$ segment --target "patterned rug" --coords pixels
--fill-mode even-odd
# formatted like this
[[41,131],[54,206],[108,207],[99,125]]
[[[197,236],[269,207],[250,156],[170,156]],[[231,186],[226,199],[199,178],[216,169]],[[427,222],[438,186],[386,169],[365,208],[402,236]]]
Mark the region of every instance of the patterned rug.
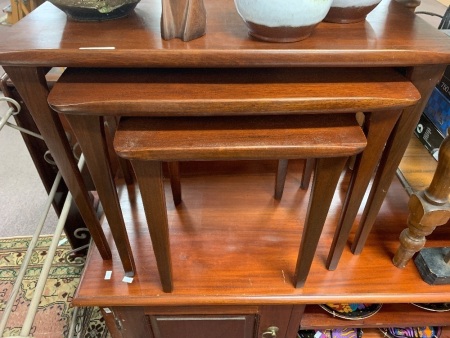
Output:
[[[74,311],[71,302],[83,271],[83,263],[79,264],[79,259],[75,259],[70,253],[71,249],[66,240],[61,240],[56,253],[30,334],[33,338],[57,338],[66,337],[100,338],[109,337],[101,312],[98,308],[88,308],[78,309],[78,315],[76,320],[72,318]],[[19,292],[14,304],[12,312],[9,317],[3,337],[18,336],[20,331],[36,286],[38,278],[50,244],[53,236],[41,236],[34,251]],[[4,309],[8,300],[31,239],[30,237],[0,238],[0,318],[2,317]],[[76,322],[74,334],[69,335],[72,319]]]

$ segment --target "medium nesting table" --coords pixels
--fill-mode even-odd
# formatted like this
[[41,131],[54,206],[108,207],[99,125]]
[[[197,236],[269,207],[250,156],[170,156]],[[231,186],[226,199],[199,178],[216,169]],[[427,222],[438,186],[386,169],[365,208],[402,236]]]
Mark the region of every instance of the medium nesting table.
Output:
[[[358,161],[344,207],[344,214],[357,212],[367,186],[382,153],[385,144],[403,108],[414,105],[420,97],[414,86],[394,69],[326,69],[303,68],[218,69],[90,69],[68,68],[50,93],[48,101],[53,110],[66,115],[78,139],[104,208],[106,216],[112,227],[115,243],[126,243],[126,233],[112,176],[109,167],[107,154],[102,148],[102,131],[103,116],[159,116],[165,117],[267,115],[332,114],[367,112],[367,147]],[[341,235],[342,240],[337,239],[341,231],[347,231],[344,226],[337,229],[336,239],[331,246],[330,257],[345,244],[348,234]],[[132,251],[121,252],[121,257],[132,257]],[[164,282],[165,290],[171,290],[171,282]],[[131,266],[130,262],[122,260],[124,267]]]

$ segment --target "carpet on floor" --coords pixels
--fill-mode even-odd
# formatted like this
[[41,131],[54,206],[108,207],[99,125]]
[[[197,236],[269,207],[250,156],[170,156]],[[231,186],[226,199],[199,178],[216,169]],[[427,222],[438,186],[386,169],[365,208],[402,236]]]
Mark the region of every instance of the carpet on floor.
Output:
[[[74,308],[71,303],[82,273],[84,258],[73,255],[70,245],[62,238],[56,252],[31,330],[30,335],[35,338],[54,338],[69,337],[70,327],[73,318]],[[40,236],[14,304],[4,332],[3,337],[18,336],[20,332],[44,262],[53,236]],[[0,318],[1,318],[27,250],[32,237],[16,237],[12,238],[0,238]],[[98,308],[84,308],[77,311],[83,315],[77,315],[75,334],[70,337],[97,338],[104,338],[110,336],[106,328],[104,320]]]

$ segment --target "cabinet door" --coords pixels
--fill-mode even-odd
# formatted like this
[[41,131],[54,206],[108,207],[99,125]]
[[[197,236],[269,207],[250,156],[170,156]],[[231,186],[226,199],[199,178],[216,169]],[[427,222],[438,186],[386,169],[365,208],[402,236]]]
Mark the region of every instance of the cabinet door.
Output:
[[184,316],[150,316],[152,330],[155,338],[243,338],[253,338],[255,333],[255,327],[256,315],[210,315],[192,316],[186,315]]

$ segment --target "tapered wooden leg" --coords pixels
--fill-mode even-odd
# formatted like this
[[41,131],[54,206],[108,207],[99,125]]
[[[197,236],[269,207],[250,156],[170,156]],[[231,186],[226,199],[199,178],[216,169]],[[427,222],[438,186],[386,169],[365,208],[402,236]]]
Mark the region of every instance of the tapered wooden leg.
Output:
[[112,116],[104,117],[105,121],[105,127],[107,128],[108,136],[106,139],[107,141],[110,156],[117,160],[125,182],[128,185],[132,185],[134,182],[134,177],[130,162],[127,160],[116,155],[113,146],[113,141],[115,133],[118,127],[118,122],[120,119],[120,117]]
[[382,154],[386,143],[401,113],[401,109],[397,111],[383,111],[370,114],[370,118],[368,122],[367,139],[367,146],[363,152],[358,158],[352,176],[337,229],[335,233],[326,265],[329,270],[335,270],[344,249],[352,227],[365,193]]
[[86,160],[87,165],[98,194],[111,230],[126,276],[133,276],[135,272],[135,266],[131,248],[125,226],[117,194],[116,188],[111,171],[111,165],[105,137],[105,130],[102,117],[83,115],[67,115],[66,117],[70,124],[78,141]]
[[278,162],[276,177],[275,182],[275,187],[274,198],[277,200],[281,200],[283,194],[286,177],[287,173],[288,165],[288,160],[286,159],[279,159]]
[[344,158],[323,158],[317,160],[316,168],[304,228],[298,256],[294,279],[294,285],[297,287],[303,287],[311,267],[312,262],[316,251],[319,239],[325,222],[338,181],[347,160],[345,156]]
[[162,287],[164,292],[169,292],[173,291],[172,271],[169,236],[167,213],[164,189],[162,175],[162,163],[155,161],[143,161],[133,160],[132,165],[134,169],[139,186],[152,243]]
[[33,117],[39,130],[45,141],[61,173],[68,188],[71,193],[83,219],[103,259],[111,259],[111,250],[101,227],[84,182],[73,157],[72,153],[59,117],[55,112],[51,110],[47,103],[48,89],[44,69],[31,67],[15,67],[5,66],[4,68],[10,77],[20,94]]
[[301,187],[301,189],[307,190],[309,186],[311,179],[312,172],[313,172],[316,161],[317,160],[313,158],[309,158],[305,160],[305,163],[303,169],[300,187]]
[[420,103],[413,107],[404,110],[395,129],[388,142],[373,182],[371,191],[369,196],[351,249],[354,254],[360,254],[363,248],[381,207],[390,185],[395,175],[399,164],[408,145],[410,139],[422,113],[432,89],[442,76],[446,66],[438,65],[417,67],[410,70],[408,77],[418,90],[422,96]]
[[180,177],[180,169],[178,160],[173,162],[168,162],[168,167],[169,171],[171,188],[173,199],[175,206],[179,205],[182,201],[182,197]]

